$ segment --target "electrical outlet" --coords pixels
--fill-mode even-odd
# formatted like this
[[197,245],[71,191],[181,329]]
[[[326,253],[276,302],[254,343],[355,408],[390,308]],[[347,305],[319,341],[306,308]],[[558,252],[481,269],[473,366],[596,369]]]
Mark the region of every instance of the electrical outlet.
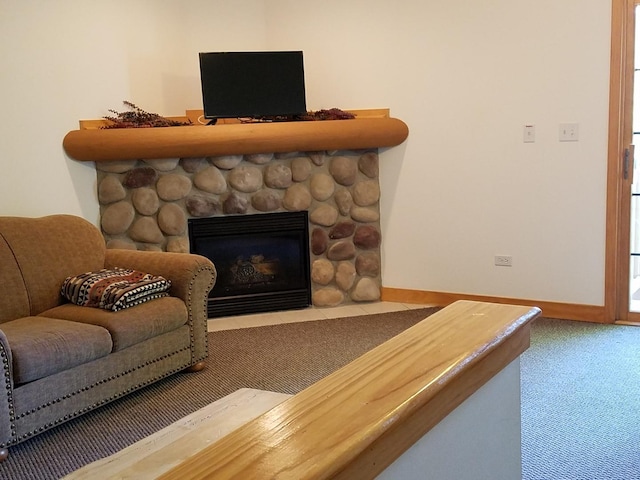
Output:
[[579,139],[579,123],[564,123],[559,125],[559,142],[577,142]]
[[512,265],[512,256],[508,255],[496,255],[494,258],[494,264],[497,266],[506,266],[511,267]]

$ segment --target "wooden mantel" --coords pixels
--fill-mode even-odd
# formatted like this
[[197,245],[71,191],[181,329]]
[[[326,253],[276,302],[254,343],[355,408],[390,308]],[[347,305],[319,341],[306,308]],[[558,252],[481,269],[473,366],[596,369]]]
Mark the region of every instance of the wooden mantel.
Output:
[[335,150],[348,150],[397,146],[408,137],[408,126],[401,120],[384,116],[358,115],[356,119],[350,120],[221,124],[209,126],[199,125],[155,128],[111,129],[82,129],[71,131],[64,138],[63,145],[69,157],[82,161],[104,161],[167,158],[199,157],[280,152]]

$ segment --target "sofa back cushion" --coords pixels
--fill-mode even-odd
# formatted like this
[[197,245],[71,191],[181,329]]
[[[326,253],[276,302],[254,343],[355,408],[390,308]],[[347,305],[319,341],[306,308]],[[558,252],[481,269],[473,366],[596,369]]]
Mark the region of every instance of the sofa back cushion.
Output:
[[4,293],[0,297],[0,323],[29,315],[29,300],[26,288],[18,265],[13,253],[0,233],[0,287]]
[[[11,217],[0,217],[0,235],[5,241],[22,276],[22,285],[17,290],[24,288],[28,297],[28,315],[36,315],[63,302],[60,290],[66,277],[81,273],[100,269],[104,267],[105,251],[105,242],[99,230],[89,222],[79,217],[68,215],[52,215],[47,217],[35,218]],[[0,298],[0,311],[4,308],[5,297],[11,296],[16,283],[5,283],[5,278],[1,277],[4,293]],[[13,307],[17,315],[24,316],[24,309]],[[11,319],[3,317],[4,321]]]

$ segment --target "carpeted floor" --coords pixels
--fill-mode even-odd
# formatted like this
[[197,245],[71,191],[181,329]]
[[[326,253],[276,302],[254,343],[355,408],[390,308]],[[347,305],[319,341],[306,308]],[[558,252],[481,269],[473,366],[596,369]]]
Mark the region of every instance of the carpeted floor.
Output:
[[0,465],[0,479],[21,480],[57,479],[86,464],[112,454],[218,399],[244,387],[294,394],[348,363],[367,351],[423,319],[438,309],[420,309],[383,314],[224,331],[209,334],[209,346],[210,356],[206,370],[193,374],[178,374],[157,383],[11,448],[9,459]]
[[532,332],[532,346],[521,356],[523,480],[640,480],[640,327],[617,326],[578,322],[543,319],[536,320]]
[[[178,374],[12,448],[9,459],[0,466],[0,479],[56,479],[96,459],[112,454],[200,408],[242,387],[256,388],[294,394],[437,310],[423,309],[367,316],[224,331],[209,334],[210,355],[207,370],[194,374]],[[523,476],[525,480],[640,480],[640,328],[601,325],[540,318],[533,324],[531,348],[522,356]]]

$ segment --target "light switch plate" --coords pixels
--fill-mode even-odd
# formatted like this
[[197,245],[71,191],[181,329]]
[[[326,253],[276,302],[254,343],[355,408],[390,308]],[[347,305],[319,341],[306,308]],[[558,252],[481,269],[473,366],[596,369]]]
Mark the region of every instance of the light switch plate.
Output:
[[529,124],[525,125],[524,124],[523,133],[523,142],[526,143],[534,143],[535,141],[535,125]]

